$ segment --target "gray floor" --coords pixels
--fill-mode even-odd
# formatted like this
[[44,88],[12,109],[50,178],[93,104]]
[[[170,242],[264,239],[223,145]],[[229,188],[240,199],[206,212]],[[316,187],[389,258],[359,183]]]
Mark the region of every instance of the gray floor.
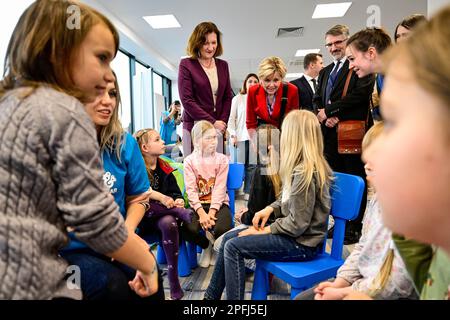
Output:
[[[191,276],[185,277],[180,277],[180,282],[185,294],[182,300],[202,300],[206,289],[211,278],[214,266],[210,266],[209,268],[204,268],[198,267],[192,270]],[[274,277],[271,287],[271,293],[268,297],[268,300],[290,300],[290,286],[281,280]],[[253,275],[249,275],[246,282],[245,295],[245,300],[250,300],[253,283]],[[167,276],[164,276],[164,286],[166,298],[170,297],[169,283],[168,282]],[[236,201],[236,210],[238,210],[246,205],[246,201],[239,198]],[[344,258],[349,255],[352,250],[354,245],[348,245],[344,247]],[[165,266],[161,265],[161,266],[164,271]]]

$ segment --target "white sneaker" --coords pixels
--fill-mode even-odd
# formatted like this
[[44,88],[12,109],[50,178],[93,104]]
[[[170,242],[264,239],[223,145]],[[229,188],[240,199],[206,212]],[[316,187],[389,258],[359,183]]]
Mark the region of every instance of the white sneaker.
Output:
[[210,231],[205,231],[205,235],[208,240],[209,240],[211,244],[214,244],[215,240],[215,239],[213,235]]
[[208,248],[202,250],[198,264],[200,267],[204,268],[208,268],[210,264],[211,260],[212,251],[212,246],[213,245],[209,244]]
[[216,264],[217,256],[217,252],[214,250],[212,250],[211,258],[210,261],[210,265],[213,266]]

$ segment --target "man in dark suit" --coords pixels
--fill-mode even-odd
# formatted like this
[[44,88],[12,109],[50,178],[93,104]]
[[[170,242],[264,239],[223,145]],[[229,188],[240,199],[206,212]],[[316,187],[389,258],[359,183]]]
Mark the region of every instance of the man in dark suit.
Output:
[[[360,154],[338,154],[337,128],[338,122],[342,120],[368,120],[369,102],[373,90],[375,78],[371,75],[359,79],[356,74],[349,70],[349,62],[346,58],[345,54],[346,42],[349,36],[349,30],[347,26],[341,25],[336,25],[325,34],[326,47],[334,59],[333,63],[324,68],[319,75],[317,91],[313,99],[314,107],[321,125],[324,138],[324,152],[327,160],[334,171],[357,175],[365,179],[364,167]],[[346,243],[353,243],[358,241],[360,234],[366,204],[367,186],[362,201],[358,218],[348,223],[346,230]],[[352,72],[346,96],[342,97],[346,80],[349,72]]]
[[297,86],[299,95],[299,101],[301,109],[313,111],[313,97],[315,93],[317,86],[317,79],[321,70],[323,69],[323,62],[322,55],[317,53],[310,53],[305,56],[304,61],[304,76],[290,82],[296,86]]

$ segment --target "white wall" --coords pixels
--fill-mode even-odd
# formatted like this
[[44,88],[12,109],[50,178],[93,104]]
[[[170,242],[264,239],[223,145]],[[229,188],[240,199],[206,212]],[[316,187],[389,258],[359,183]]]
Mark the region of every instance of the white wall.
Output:
[[430,17],[437,11],[443,7],[447,5],[450,5],[450,0],[428,0],[428,17]]
[[0,66],[0,77],[3,78],[3,73],[4,61],[8,44],[13,31],[16,25],[18,20],[23,12],[34,0],[15,0],[13,5],[5,3],[7,2],[2,0],[0,7]]

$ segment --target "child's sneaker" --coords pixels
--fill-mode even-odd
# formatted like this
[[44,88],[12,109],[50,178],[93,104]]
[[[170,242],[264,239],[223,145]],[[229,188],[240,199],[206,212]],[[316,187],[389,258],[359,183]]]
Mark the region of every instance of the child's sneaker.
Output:
[[214,235],[209,231],[205,231],[205,235],[208,240],[209,240],[211,244],[214,244],[215,240]]
[[205,249],[203,249],[199,260],[198,265],[203,268],[208,268],[210,264],[211,260],[212,251],[212,246],[210,243],[209,246]]

